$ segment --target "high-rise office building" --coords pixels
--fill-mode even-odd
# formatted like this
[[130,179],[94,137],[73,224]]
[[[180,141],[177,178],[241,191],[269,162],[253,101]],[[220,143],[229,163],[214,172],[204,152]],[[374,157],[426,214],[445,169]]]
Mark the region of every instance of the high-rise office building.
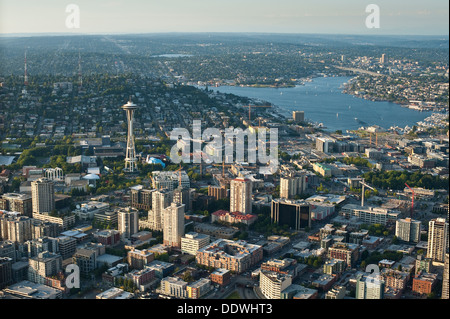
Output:
[[304,201],[297,200],[273,199],[271,207],[271,218],[272,222],[281,225],[286,225],[293,229],[298,230],[303,229],[307,227],[311,227],[311,208],[310,204]]
[[448,245],[448,222],[443,218],[438,218],[430,221],[429,223],[428,240],[428,244],[427,257],[433,259],[433,261],[444,263],[445,255]]
[[163,225],[164,221],[162,217],[164,209],[168,207],[172,203],[173,197],[173,192],[166,190],[159,190],[152,193],[152,209],[148,213],[148,222],[152,230],[161,231],[163,230]]
[[139,215],[138,210],[130,207],[118,210],[118,229],[122,237],[127,239],[131,238],[131,236],[139,231],[139,224],[138,226],[139,219]]
[[244,178],[238,178],[231,181],[230,186],[230,212],[238,212],[246,214],[252,214],[252,184],[251,180]]
[[181,248],[181,239],[184,234],[184,228],[185,224],[184,220],[185,212],[185,205],[173,202],[168,208],[164,209],[163,216],[164,221],[163,224],[163,244],[168,246]]
[[405,218],[407,219],[400,219],[396,221],[396,230],[395,234],[399,240],[405,241],[406,242],[410,242],[417,243],[420,241],[421,233],[421,222],[410,218]]
[[48,213],[52,212],[55,208],[54,187],[54,182],[46,178],[42,178],[31,182],[32,206],[33,213]]

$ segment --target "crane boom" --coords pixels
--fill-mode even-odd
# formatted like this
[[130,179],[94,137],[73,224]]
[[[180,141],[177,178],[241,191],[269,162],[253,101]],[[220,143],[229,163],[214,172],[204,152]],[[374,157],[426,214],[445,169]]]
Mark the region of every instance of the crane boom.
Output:
[[415,193],[413,189],[406,183],[405,184],[412,193],[412,198],[411,213],[411,218],[413,217],[414,209],[414,203]]
[[361,203],[361,207],[364,207],[365,199],[365,187],[367,187],[372,190],[375,191],[376,189],[372,187],[365,183],[365,182],[364,178],[362,182],[361,180],[360,183],[362,186],[362,190]]

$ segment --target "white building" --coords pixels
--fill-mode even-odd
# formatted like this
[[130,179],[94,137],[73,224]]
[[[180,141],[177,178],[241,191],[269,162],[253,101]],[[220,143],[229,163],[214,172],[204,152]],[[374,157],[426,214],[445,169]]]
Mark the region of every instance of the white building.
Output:
[[246,214],[252,214],[252,184],[250,180],[245,178],[238,178],[231,181],[230,186],[230,212],[238,212]]
[[407,218],[405,219],[401,219],[397,220],[396,225],[396,230],[395,235],[402,241],[418,243],[420,241],[421,229],[421,222],[416,220],[412,220],[411,218]]
[[427,257],[431,259],[436,262],[444,263],[446,251],[448,246],[449,237],[448,236],[448,222],[443,218],[432,219],[429,223],[428,242]]
[[172,203],[170,206],[164,209],[163,216],[164,221],[163,224],[163,244],[168,246],[175,247],[181,247],[181,237],[184,236],[184,227],[185,205],[176,203]]
[[268,299],[281,299],[281,292],[292,284],[292,276],[290,275],[280,273],[272,271],[260,270],[260,288],[263,295]]
[[123,238],[131,238],[131,236],[139,231],[139,227],[138,223],[139,219],[139,214],[137,209],[132,208],[128,207],[129,208],[122,209],[118,211],[118,229],[120,233]]
[[347,218],[355,217],[359,218],[363,222],[369,224],[378,224],[385,225],[391,222],[396,222],[402,212],[398,211],[392,210],[379,207],[362,206],[353,204],[347,204],[342,207],[339,214]]
[[375,278],[368,277],[364,275],[358,275],[357,279],[356,288],[356,299],[384,299],[384,294],[385,284],[379,275]]
[[46,178],[42,178],[35,181],[31,181],[31,185],[32,201],[33,213],[48,213],[52,212],[55,208],[54,189],[54,182]]
[[152,230],[161,231],[163,230],[163,224],[164,220],[163,220],[162,216],[164,209],[168,207],[171,203],[173,198],[173,192],[166,190],[161,190],[152,192],[152,209],[148,213],[148,221],[149,225]]
[[198,250],[206,246],[210,243],[210,237],[209,235],[201,234],[194,232],[190,232],[185,235],[185,236],[181,238],[181,248],[182,252],[190,254],[195,256]]

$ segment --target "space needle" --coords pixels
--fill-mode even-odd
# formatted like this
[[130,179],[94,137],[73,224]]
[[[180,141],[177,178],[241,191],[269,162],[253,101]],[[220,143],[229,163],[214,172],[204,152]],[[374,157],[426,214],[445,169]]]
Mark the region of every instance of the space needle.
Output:
[[130,97],[129,102],[121,107],[122,109],[126,111],[128,125],[127,144],[125,163],[124,171],[128,173],[133,173],[137,172],[137,161],[135,147],[134,136],[133,132],[134,120],[134,113],[138,106],[132,102]]

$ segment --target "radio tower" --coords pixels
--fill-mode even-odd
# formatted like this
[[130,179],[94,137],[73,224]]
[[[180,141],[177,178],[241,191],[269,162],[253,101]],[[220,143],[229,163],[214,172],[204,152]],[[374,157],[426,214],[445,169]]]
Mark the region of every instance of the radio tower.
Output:
[[81,90],[82,86],[82,75],[81,60],[81,56],[79,52],[78,68],[78,77],[79,87]]
[[137,172],[137,161],[135,149],[134,136],[133,132],[134,118],[134,113],[137,108],[137,105],[131,102],[131,96],[128,103],[122,106],[122,109],[126,111],[128,126],[127,145],[124,171],[129,173],[133,173]]

